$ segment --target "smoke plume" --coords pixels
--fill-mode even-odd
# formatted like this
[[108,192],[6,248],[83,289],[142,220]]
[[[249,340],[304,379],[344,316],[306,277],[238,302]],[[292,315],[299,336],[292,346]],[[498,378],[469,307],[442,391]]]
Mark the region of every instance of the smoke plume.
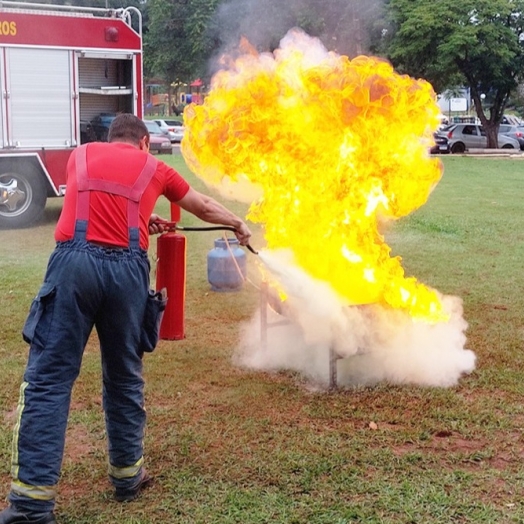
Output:
[[357,0],[288,0],[284,2],[280,0],[232,0],[219,6],[214,19],[215,39],[221,43],[219,54],[228,53],[237,45],[242,36],[260,51],[273,51],[278,45],[283,36],[292,28],[299,27],[311,36],[319,38],[327,49],[351,57],[367,53],[373,24],[381,17],[383,9],[383,0],[368,0],[364,2]]
[[263,311],[259,311],[251,321],[245,325],[242,340],[235,356],[235,363],[253,369],[270,371],[293,370],[323,387],[329,383],[329,361],[331,350],[337,355],[337,383],[339,387],[374,384],[380,382],[446,387],[456,384],[461,376],[472,371],[475,366],[475,354],[465,348],[467,324],[463,317],[461,298],[443,295],[441,299],[449,318],[448,322],[431,324],[415,320],[405,313],[375,304],[363,306],[350,306],[325,283],[313,279],[293,264],[293,256],[283,249],[277,252],[265,251],[260,254],[266,268],[278,281],[281,288],[289,297],[282,304],[274,294],[269,293],[267,328],[265,333],[260,316]]

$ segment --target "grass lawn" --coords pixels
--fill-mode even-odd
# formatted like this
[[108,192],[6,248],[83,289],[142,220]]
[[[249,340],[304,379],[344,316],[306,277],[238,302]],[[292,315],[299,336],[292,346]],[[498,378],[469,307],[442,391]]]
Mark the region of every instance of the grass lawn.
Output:
[[[206,255],[218,233],[187,233],[186,339],[179,341],[161,341],[154,353],[145,357],[148,424],[145,443],[147,467],[157,480],[137,501],[124,505],[113,502],[107,475],[99,355],[95,334],[86,349],[82,372],[75,386],[56,513],[61,524],[261,524],[265,523],[314,524],[379,523],[383,524],[524,523],[524,408],[523,347],[524,272],[520,271],[524,257],[524,161],[516,159],[444,157],[445,173],[426,206],[385,233],[395,255],[401,255],[406,272],[444,293],[463,297],[469,349],[477,354],[477,369],[450,389],[381,385],[329,392],[312,391],[299,376],[289,372],[274,374],[240,370],[230,362],[242,322],[249,320],[258,306],[256,257],[248,253],[248,282],[239,293],[211,293],[206,274]],[[53,243],[53,230],[62,202],[50,200],[43,224],[28,230],[0,231],[2,250],[0,292],[0,385],[0,496],[8,493],[11,432],[27,348],[19,335],[31,300],[39,287]],[[188,173],[179,154],[166,158],[200,190],[204,186]],[[262,234],[256,227],[252,246],[263,248]],[[244,204],[225,203],[239,214],[246,214]],[[183,213],[182,225],[196,225],[196,219]],[[168,203],[161,201],[157,209],[168,217]],[[154,267],[155,240],[150,253]]]

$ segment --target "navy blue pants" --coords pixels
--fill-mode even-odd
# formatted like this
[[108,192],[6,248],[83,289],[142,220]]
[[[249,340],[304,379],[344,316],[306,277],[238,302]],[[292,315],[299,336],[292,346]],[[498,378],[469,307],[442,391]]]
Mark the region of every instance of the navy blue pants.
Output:
[[83,352],[92,328],[96,327],[100,342],[103,380],[103,403],[108,441],[110,479],[116,487],[132,487],[140,479],[143,456],[143,440],[146,417],[144,407],[142,368],[142,352],[139,342],[148,294],[150,265],[145,251],[138,249],[106,249],[78,240],[58,244],[49,261],[43,285],[33,303],[23,331],[24,338],[30,343],[29,357],[22,384],[13,444],[12,471],[13,478],[9,500],[15,506],[30,511],[48,511],[54,508],[55,490],[61,468],[72,387],[80,371]]

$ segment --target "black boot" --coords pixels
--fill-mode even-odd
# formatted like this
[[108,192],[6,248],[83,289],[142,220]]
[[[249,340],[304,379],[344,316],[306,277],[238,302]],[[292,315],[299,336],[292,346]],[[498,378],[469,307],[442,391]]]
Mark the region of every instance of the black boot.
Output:
[[53,513],[54,512],[40,513],[28,513],[17,510],[14,506],[9,506],[0,513],[0,524],[58,524]]
[[[114,495],[115,500],[122,502],[129,502],[137,498],[141,491],[148,486],[153,482],[153,478],[152,478],[143,467],[141,474],[140,480],[134,487],[130,488],[116,488]],[[2,524],[1,520],[0,524]]]

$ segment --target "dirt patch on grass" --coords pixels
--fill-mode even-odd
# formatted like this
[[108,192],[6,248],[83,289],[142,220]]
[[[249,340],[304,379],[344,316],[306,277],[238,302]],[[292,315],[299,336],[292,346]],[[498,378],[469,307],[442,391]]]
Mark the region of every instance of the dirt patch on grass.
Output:
[[458,461],[463,466],[467,465],[472,466],[483,464],[500,471],[505,471],[510,467],[520,464],[524,458],[524,445],[519,440],[519,435],[512,433],[501,433],[499,437],[495,442],[482,438],[475,439],[465,438],[458,433],[444,430],[434,434],[429,440],[423,442],[407,443],[391,447],[392,451],[396,456],[402,456],[414,453],[420,453],[437,455],[449,459],[441,461],[443,466],[450,461],[455,468]]
[[64,458],[65,461],[76,463],[79,463],[86,460],[87,456],[95,453],[98,448],[97,441],[85,426],[81,424],[76,424],[69,427],[67,431]]

